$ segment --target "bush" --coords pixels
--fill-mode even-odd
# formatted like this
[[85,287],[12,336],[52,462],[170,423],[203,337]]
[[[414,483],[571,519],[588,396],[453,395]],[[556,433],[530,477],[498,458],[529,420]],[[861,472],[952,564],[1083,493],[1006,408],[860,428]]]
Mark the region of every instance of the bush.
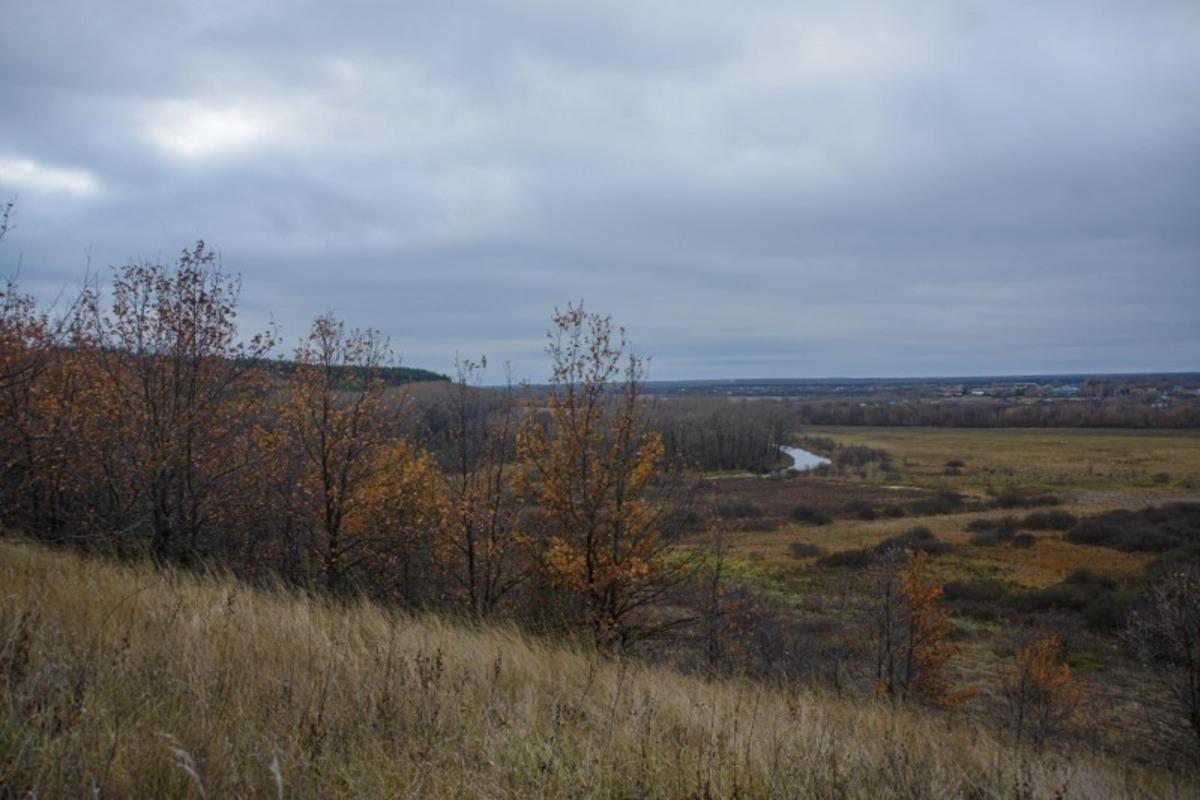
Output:
[[793,520],[813,525],[825,525],[830,524],[831,520],[829,516],[823,512],[810,506],[804,505],[797,505],[791,509],[789,516]]
[[1190,543],[1200,543],[1200,503],[1179,503],[1158,507],[1149,507],[1139,511],[1117,510],[1082,519],[1067,531],[1064,538],[1073,543],[1094,545],[1132,552],[1166,552]]
[[994,498],[985,505],[990,508],[1009,509],[1030,508],[1057,505],[1061,503],[1061,498],[1050,494],[1028,495],[1012,490],[1007,490]]
[[1037,537],[1030,533],[1026,532],[1022,532],[1015,535],[1010,542],[1011,546],[1024,549],[1030,548],[1036,545],[1037,541]]
[[851,567],[860,568],[869,566],[892,551],[901,550],[908,550],[924,552],[933,555],[946,552],[950,547],[938,539],[927,527],[919,526],[902,533],[885,539],[874,546],[832,553],[820,559],[817,564],[826,567]]
[[758,518],[763,516],[763,510],[758,505],[748,502],[741,502],[737,503],[725,504],[718,505],[717,510],[718,516],[723,519],[735,519]]
[[977,519],[968,524],[968,529],[975,531],[976,535],[972,537],[971,543],[978,546],[990,546],[1012,540],[1018,530],[1018,520],[1011,515],[1000,519]]
[[1070,528],[1077,522],[1077,518],[1071,513],[1061,509],[1054,509],[1046,511],[1035,511],[1025,516],[1023,526],[1031,530],[1046,531],[1064,531]]
[[798,541],[790,544],[789,549],[792,556],[798,558],[822,557],[825,553],[825,549],[807,542]]
[[1009,596],[1009,590],[1003,583],[990,579],[974,579],[966,581],[949,581],[944,586],[944,596],[947,601],[963,601],[977,603],[994,603],[1006,600]]
[[870,566],[874,563],[875,555],[872,551],[865,549],[854,549],[835,552],[820,558],[817,563],[823,567],[834,567],[865,568]]
[[854,500],[844,506],[843,511],[848,515],[857,519],[864,520],[873,520],[877,518],[879,513],[874,503],[864,500]]
[[965,503],[965,497],[960,493],[947,490],[941,490],[928,497],[917,500],[911,503],[910,507],[914,515],[924,516],[956,513],[963,510]]
[[949,546],[937,539],[930,529],[924,526],[917,526],[901,534],[887,538],[873,548],[876,554],[882,554],[894,549],[921,551],[931,554],[939,554],[947,551]]
[[954,459],[956,460],[947,461],[944,466],[944,474],[953,476],[956,475],[961,475],[963,469],[967,465],[962,460]]
[[1170,482],[1171,478],[1170,474],[1165,472],[1161,472],[1153,475],[1152,477],[1152,481],[1157,484],[1167,484]]
[[902,506],[895,504],[889,504],[882,507],[879,512],[879,517],[890,519],[902,518],[907,516],[907,510]]
[[1120,590],[1114,580],[1097,574],[1085,568],[1074,570],[1062,583],[1041,589],[1030,591],[1014,596],[1012,605],[1019,610],[1029,612],[1058,611],[1069,611],[1081,614],[1089,626],[1096,628],[1115,629],[1122,624],[1128,613],[1131,601],[1128,593]]
[[966,526],[968,530],[975,532],[993,532],[999,530],[1006,530],[1014,532],[1019,528],[1019,522],[1016,517],[1007,514],[1004,518],[980,518],[970,521]]
[[1006,617],[1011,610],[1009,605],[1010,591],[1006,585],[993,579],[974,579],[965,581],[949,581],[943,587],[943,595],[947,602],[953,604],[956,613],[967,614],[976,618],[991,621]]
[[878,463],[882,465],[890,464],[892,458],[890,453],[885,450],[856,445],[852,445],[839,448],[833,452],[832,459],[834,465],[840,468],[847,469],[861,468],[872,463]]

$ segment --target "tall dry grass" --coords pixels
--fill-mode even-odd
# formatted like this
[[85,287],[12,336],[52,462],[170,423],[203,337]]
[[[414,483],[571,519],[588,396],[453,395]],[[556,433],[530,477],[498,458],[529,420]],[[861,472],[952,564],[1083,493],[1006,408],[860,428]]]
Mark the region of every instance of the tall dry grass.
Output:
[[1196,790],[1188,781],[1086,756],[1040,756],[1013,750],[964,722],[738,681],[711,682],[539,642],[508,628],[473,629],[430,617],[407,618],[366,603],[346,607],[275,591],[252,590],[222,576],[206,577],[111,563],[8,541],[0,544],[0,796],[5,797],[811,797],[1178,797]]

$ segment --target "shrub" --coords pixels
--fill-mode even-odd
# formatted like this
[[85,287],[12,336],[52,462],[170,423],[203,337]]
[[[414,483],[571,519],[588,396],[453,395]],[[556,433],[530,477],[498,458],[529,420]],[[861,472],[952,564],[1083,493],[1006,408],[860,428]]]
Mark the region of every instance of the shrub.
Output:
[[1065,533],[1065,538],[1073,543],[1103,546],[1125,551],[1140,552],[1165,552],[1190,543],[1200,543],[1200,503],[1178,503],[1159,507],[1149,507],[1139,511],[1117,510],[1082,519]]
[[1071,513],[1061,509],[1054,509],[1043,511],[1035,511],[1025,516],[1023,526],[1031,530],[1046,531],[1064,531],[1070,528],[1077,522],[1077,518]]
[[857,445],[852,445],[839,448],[833,452],[832,459],[834,465],[840,468],[861,468],[872,463],[878,463],[884,465],[891,463],[891,454],[884,450]]
[[861,520],[873,520],[877,518],[879,513],[874,503],[864,500],[854,500],[844,506],[843,511],[848,515]]
[[984,519],[972,521],[968,528],[976,531],[976,535],[972,537],[971,543],[978,546],[991,546],[1012,540],[1018,531],[1018,520],[1010,515],[1000,519]]
[[791,509],[789,516],[793,520],[813,525],[825,525],[830,524],[831,520],[829,516],[823,512],[810,506],[804,505],[797,505]]
[[1022,532],[1015,535],[1010,542],[1011,546],[1024,549],[1035,546],[1037,542],[1037,537],[1030,533],[1026,532]]
[[949,546],[937,539],[930,529],[924,526],[917,526],[901,534],[887,538],[873,548],[876,554],[882,554],[894,549],[919,551],[931,554],[939,554],[947,551]]
[[979,518],[969,521],[966,526],[966,529],[973,532],[984,532],[993,531],[1001,527],[1005,520],[1011,518],[1007,517],[1002,519],[998,518]]
[[1050,494],[1028,495],[1012,490],[1007,490],[994,498],[985,505],[990,508],[1008,509],[1029,508],[1061,504],[1061,498]]
[[1166,472],[1161,472],[1153,475],[1152,477],[1152,481],[1157,484],[1167,484],[1170,482],[1171,478],[1170,474]]
[[907,517],[907,510],[902,506],[895,504],[889,504],[882,507],[879,512],[880,518],[887,518],[891,519]]
[[874,563],[874,554],[869,550],[865,549],[853,549],[831,553],[822,557],[817,562],[820,567],[833,567],[866,568]]
[[1009,590],[1003,583],[990,579],[974,579],[965,581],[949,581],[944,586],[944,596],[949,601],[962,601],[976,603],[996,603],[1006,600],[1009,596]]
[[902,533],[885,539],[874,546],[836,552],[823,557],[817,562],[822,567],[849,567],[860,568],[869,566],[893,551],[911,551],[934,555],[946,552],[950,547],[939,540],[927,527],[919,526]]
[[1114,629],[1120,626],[1129,612],[1130,598],[1127,592],[1121,591],[1114,580],[1097,574],[1086,568],[1074,570],[1062,583],[1040,589],[1022,593],[1013,597],[1013,606],[1019,610],[1029,612],[1052,611],[1068,611],[1082,614],[1088,625],[1095,628]]
[[1006,529],[997,529],[995,530],[976,534],[970,539],[970,543],[975,546],[984,547],[996,546],[1003,543],[1011,541],[1015,535],[1014,531]]
[[756,504],[749,502],[738,502],[718,505],[717,510],[718,516],[723,519],[733,519],[758,518],[763,516],[763,510]]
[[1016,740],[1020,742],[1023,736],[1028,736],[1035,747],[1040,749],[1045,741],[1059,731],[1072,717],[1085,696],[1084,686],[1072,677],[1069,665],[1061,659],[1062,641],[1057,635],[1046,635],[1025,644],[1016,655],[1015,664],[1008,671],[1001,684],[1002,693],[1007,705]]
[[928,497],[922,498],[911,503],[911,509],[914,515],[924,516],[956,513],[963,510],[965,503],[965,497],[960,493],[947,490],[941,490]]
[[798,558],[822,557],[825,553],[825,549],[810,543],[797,541],[790,544],[789,549],[792,556]]

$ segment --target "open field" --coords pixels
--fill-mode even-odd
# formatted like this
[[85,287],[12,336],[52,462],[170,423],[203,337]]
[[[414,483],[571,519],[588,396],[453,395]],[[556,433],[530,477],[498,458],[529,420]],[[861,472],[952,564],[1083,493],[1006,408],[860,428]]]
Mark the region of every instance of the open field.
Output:
[[[729,551],[729,575],[792,609],[798,620],[824,620],[838,636],[869,614],[869,579],[863,568],[822,566],[821,555],[872,549],[890,538],[919,527],[927,529],[942,549],[930,561],[930,575],[943,584],[994,586],[997,599],[951,606],[963,651],[957,666],[959,679],[979,690],[978,708],[984,708],[1017,642],[1046,631],[1055,631],[1067,641],[1066,657],[1095,688],[1094,710],[1104,719],[1091,725],[1112,752],[1143,752],[1145,727],[1140,709],[1149,689],[1137,667],[1117,643],[1117,629],[1140,587],[1144,572],[1161,554],[1067,541],[1062,530],[1029,529],[1024,522],[1033,509],[996,507],[998,494],[1048,495],[1049,508],[1080,520],[1111,510],[1200,500],[1190,481],[1200,470],[1200,437],[1193,432],[880,428],[806,428],[802,435],[831,439],[838,446],[856,445],[887,450],[891,466],[879,462],[826,475],[709,480],[718,503],[744,514],[721,522]],[[1082,571],[1111,587],[1073,611],[1038,597],[1051,598]],[[972,526],[1007,518],[1026,538],[1027,546],[981,542]],[[962,494],[964,509],[932,514],[921,502],[947,490]],[[793,519],[787,510],[798,506],[817,509],[825,516],[814,521]],[[945,464],[956,459],[967,463],[962,475],[946,475]],[[844,595],[850,613],[838,613],[834,599]],[[853,512],[865,503],[872,509],[867,520]],[[1158,473],[1169,473],[1170,480],[1153,480]],[[895,517],[882,513],[890,505]]]
[[1013,750],[962,718],[928,716],[873,702],[786,692],[742,680],[710,681],[534,641],[506,628],[465,628],[434,618],[401,617],[369,604],[333,605],[275,590],[251,590],[231,580],[124,566],[7,541],[0,543],[0,784],[3,796],[631,797],[947,797],[1180,797],[1195,793],[1195,783],[1082,753],[1041,755]]
[[[1168,430],[933,428],[891,428],[806,426],[804,435],[829,437],[842,444],[882,448],[893,454],[896,466],[906,482],[924,486],[949,486],[976,490],[1015,483],[1052,489],[1067,488],[1114,490],[1121,489],[1157,494],[1171,491],[1200,493],[1200,430]],[[945,475],[945,464],[955,459],[967,463],[962,475]]]
[[[874,466],[862,476],[763,478],[714,478],[708,482],[716,505],[750,504],[762,513],[751,518],[726,521],[735,557],[754,565],[788,573],[810,572],[813,559],[797,559],[789,550],[793,542],[809,543],[831,552],[872,546],[918,524],[929,529],[941,540],[955,547],[953,554],[936,564],[944,580],[987,577],[1027,587],[1043,587],[1059,581],[1082,566],[1117,579],[1139,576],[1153,556],[1064,541],[1060,533],[1036,531],[1037,545],[1027,548],[973,547],[968,527],[973,520],[1024,514],[1022,510],[987,509],[961,513],[925,514],[913,511],[912,503],[938,489],[950,489],[985,500],[992,493],[1016,486],[1027,491],[1048,491],[1061,500],[1061,508],[1080,517],[1117,508],[1138,508],[1153,504],[1200,501],[1200,491],[1185,487],[1193,474],[1200,475],[1200,431],[1113,431],[807,427],[803,435],[827,437],[839,444],[882,448],[892,455],[896,473],[887,484]],[[855,501],[905,507],[904,517],[861,520],[843,511]],[[830,517],[829,524],[807,524],[789,519],[788,512],[798,504],[816,508]],[[967,462],[962,475],[946,475],[944,464],[956,459]],[[1165,484],[1128,477],[1161,473],[1178,476]]]

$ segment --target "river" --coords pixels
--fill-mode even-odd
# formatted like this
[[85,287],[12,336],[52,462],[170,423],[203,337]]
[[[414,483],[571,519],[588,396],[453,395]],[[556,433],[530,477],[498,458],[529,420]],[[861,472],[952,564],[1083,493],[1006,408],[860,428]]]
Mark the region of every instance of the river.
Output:
[[793,460],[793,465],[787,469],[799,471],[806,471],[824,465],[831,463],[830,459],[797,447],[781,446],[779,449]]

